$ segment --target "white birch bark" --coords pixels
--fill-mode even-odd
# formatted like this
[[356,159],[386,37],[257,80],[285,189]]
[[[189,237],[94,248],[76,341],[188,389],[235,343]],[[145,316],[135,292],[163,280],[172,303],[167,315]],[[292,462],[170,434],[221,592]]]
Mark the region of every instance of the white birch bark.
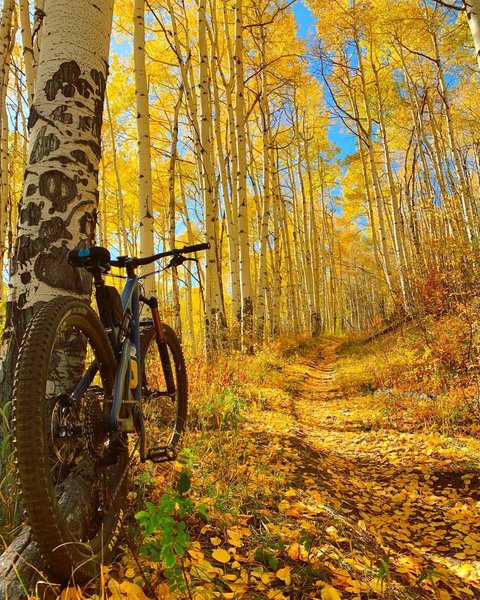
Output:
[[[138,160],[139,219],[140,231],[140,256],[145,257],[154,254],[154,244],[152,194],[152,182],[149,113],[148,88],[145,64],[145,47],[144,0],[135,0],[134,13],[134,61],[136,92],[137,118]],[[154,277],[147,277],[144,281],[145,293],[147,297],[151,295],[155,287]],[[149,271],[149,267],[145,266],[142,270],[143,275]]]
[[200,127],[200,145],[201,149],[200,162],[201,188],[204,212],[206,238],[210,243],[210,248],[206,251],[207,259],[205,289],[206,329],[206,340],[209,351],[222,343],[223,330],[225,326],[225,317],[223,307],[221,284],[218,268],[217,244],[218,232],[218,210],[217,199],[214,191],[215,181],[212,136],[212,105],[209,75],[209,57],[207,39],[206,1],[200,0],[198,7],[198,45],[200,58],[199,71],[200,83],[199,87],[200,95],[201,120]]
[[110,135],[112,150],[112,159],[116,182],[116,191],[119,227],[119,249],[120,255],[129,255],[129,242],[125,222],[124,200],[123,199],[122,183],[118,166],[116,147],[116,141],[111,112],[107,92],[105,98]]
[[29,118],[30,137],[29,158],[25,178],[24,191],[20,202],[16,244],[9,300],[15,303],[17,309],[24,310],[59,294],[88,295],[89,286],[83,275],[68,265],[65,256],[69,248],[90,246],[93,240],[98,200],[98,174],[103,104],[106,81],[113,6],[113,0],[87,0],[72,3],[68,0],[45,0],[44,32],[34,101]]
[[253,330],[253,303],[251,279],[250,264],[249,231],[247,203],[247,166],[246,161],[247,157],[245,125],[244,73],[243,62],[243,0],[236,0],[235,9],[235,52],[234,56],[235,68],[235,84],[236,88],[235,121],[238,169],[236,179],[238,208],[238,218],[240,257],[241,292],[242,304],[242,330],[243,342],[248,348],[251,344],[251,338]]
[[480,0],[464,0],[464,4],[468,23],[472,36],[474,44],[476,55],[477,62],[480,68]]
[[34,21],[32,29],[33,62],[33,78],[36,83],[38,66],[40,57],[40,49],[43,32],[43,21],[45,14],[45,0],[35,0]]
[[[6,235],[8,220],[9,194],[8,142],[8,120],[6,108],[6,103],[8,86],[10,71],[10,59],[12,48],[14,41],[14,34],[12,21],[14,8],[14,0],[4,0],[1,16],[0,31],[0,266],[3,271],[3,262],[6,246]],[[3,277],[0,280],[0,299],[3,299]]]
[[12,20],[15,4],[14,0],[4,0],[1,14],[0,29],[0,84],[3,86],[5,75],[5,69],[7,69],[10,50]]
[[265,32],[262,28],[261,35],[261,57],[262,61],[261,84],[261,96],[260,101],[262,125],[262,145],[263,167],[263,205],[261,213],[261,223],[259,228],[260,240],[260,251],[257,296],[256,325],[256,333],[258,338],[262,339],[264,334],[264,329],[266,310],[267,284],[267,245],[269,232],[271,192],[271,160],[270,139],[271,135],[270,128],[270,110],[268,97],[267,80],[267,75],[265,66],[266,60],[266,47]]
[[[180,110],[183,96],[183,86],[180,86],[178,98],[175,104],[173,122],[171,128],[171,148],[168,173],[169,173],[168,183],[169,195],[169,236],[170,248],[174,248],[176,244],[176,196],[175,191],[176,169],[176,164],[178,153],[177,147],[178,141],[179,119]],[[180,300],[179,283],[177,267],[175,266],[171,268],[172,284],[172,288],[174,311],[174,328],[179,338],[182,339],[182,329]]]
[[28,0],[19,0],[20,23],[23,49],[23,57],[25,73],[25,79],[27,91],[28,102],[28,106],[31,107],[33,102],[34,90],[33,48],[32,35],[30,21]]

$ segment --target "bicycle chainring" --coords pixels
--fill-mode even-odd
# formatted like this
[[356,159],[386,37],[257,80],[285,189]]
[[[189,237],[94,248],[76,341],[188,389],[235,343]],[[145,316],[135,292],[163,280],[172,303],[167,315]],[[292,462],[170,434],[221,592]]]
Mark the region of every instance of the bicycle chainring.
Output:
[[70,397],[66,394],[62,394],[53,399],[54,403],[51,411],[50,422],[50,438],[53,451],[59,462],[64,465],[69,465],[73,463],[83,447],[84,443],[80,421],[76,408]]
[[110,438],[102,404],[97,398],[88,398],[84,407],[84,421],[83,426],[88,450],[94,459],[102,459],[107,451]]

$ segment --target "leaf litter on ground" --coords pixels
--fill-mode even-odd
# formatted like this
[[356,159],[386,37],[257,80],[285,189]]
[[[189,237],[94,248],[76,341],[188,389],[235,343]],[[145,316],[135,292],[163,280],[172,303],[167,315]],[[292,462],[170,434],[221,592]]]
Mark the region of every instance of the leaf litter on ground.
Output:
[[[327,599],[348,598],[436,598],[443,600],[480,597],[479,444],[473,439],[452,438],[434,431],[408,432],[377,426],[383,409],[375,395],[344,397],[334,380],[338,341],[325,339],[317,343],[305,344],[302,351],[293,353],[268,372],[249,380],[248,371],[237,385],[237,393],[248,399],[246,408],[232,427],[198,427],[186,434],[186,449],[176,467],[179,472],[187,467],[193,484],[190,493],[196,503],[208,506],[209,522],[193,518],[187,523],[191,544],[182,564],[188,591],[170,591],[163,567],[139,557],[135,562],[128,551],[117,569],[109,570],[106,598],[150,598],[152,588],[158,598],[256,598]],[[153,502],[164,492],[165,484],[174,480],[165,467],[155,467],[148,499]]]

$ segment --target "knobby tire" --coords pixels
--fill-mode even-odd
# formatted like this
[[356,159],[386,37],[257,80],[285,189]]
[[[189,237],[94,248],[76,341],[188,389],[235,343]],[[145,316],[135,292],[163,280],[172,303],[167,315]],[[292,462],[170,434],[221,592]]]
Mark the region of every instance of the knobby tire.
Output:
[[[116,370],[116,363],[109,341],[97,316],[87,304],[73,298],[58,298],[43,306],[30,322],[22,342],[16,369],[13,404],[13,425],[16,462],[23,504],[32,533],[46,562],[53,574],[64,581],[82,582],[98,576],[101,564],[109,562],[112,558],[128,490],[128,450],[120,452],[115,466],[99,467],[87,446],[87,437],[81,415],[87,403],[93,413],[90,437],[94,438],[99,449],[106,438],[102,423],[103,415],[107,413]],[[72,331],[84,341],[84,357],[89,347],[99,366],[96,382],[100,382],[75,403],[67,398],[72,392],[71,385],[67,393],[56,396],[50,390],[58,387],[53,373],[60,371],[57,358],[63,356],[59,349]],[[66,355],[67,369],[86,372],[81,360],[70,359],[67,349]],[[70,427],[73,441],[61,439],[59,422],[63,424],[64,429]],[[80,491],[73,503],[65,504],[70,492],[78,487]],[[87,526],[81,523],[82,518],[90,519]]]

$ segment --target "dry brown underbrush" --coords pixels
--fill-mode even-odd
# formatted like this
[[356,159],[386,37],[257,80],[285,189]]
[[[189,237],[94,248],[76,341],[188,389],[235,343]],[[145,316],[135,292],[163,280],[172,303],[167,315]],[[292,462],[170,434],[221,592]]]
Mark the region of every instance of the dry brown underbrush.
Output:
[[440,316],[429,315],[412,321],[385,335],[362,342],[347,342],[341,347],[336,380],[342,392],[349,396],[370,397],[378,403],[384,413],[377,426],[392,426],[399,429],[406,430],[428,427],[450,434],[454,433],[477,434],[480,429],[480,304],[476,301],[465,304],[457,304],[449,314]]

